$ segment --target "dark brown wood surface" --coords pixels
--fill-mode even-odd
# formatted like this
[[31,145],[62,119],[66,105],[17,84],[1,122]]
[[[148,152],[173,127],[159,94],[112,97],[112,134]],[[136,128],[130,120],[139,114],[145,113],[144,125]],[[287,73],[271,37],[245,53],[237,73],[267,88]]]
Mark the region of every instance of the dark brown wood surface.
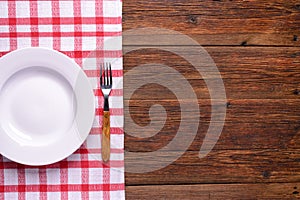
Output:
[[[168,88],[154,84],[147,84],[136,90],[133,95],[127,95],[132,83],[138,83],[146,74],[142,72],[129,77],[125,74],[138,65],[156,63],[163,64],[177,70],[192,87],[197,97],[200,110],[200,121],[196,137],[184,154],[171,164],[159,170],[147,173],[126,173],[126,199],[295,199],[300,198],[300,53],[300,0],[267,0],[236,1],[232,0],[161,0],[140,1],[131,0],[123,2],[123,32],[136,28],[155,27],[173,30],[189,36],[205,48],[216,64],[223,80],[227,98],[226,102],[217,102],[212,105],[208,89],[203,77],[194,70],[193,66],[184,59],[173,53],[161,49],[159,45],[135,39],[146,37],[148,33],[137,32],[129,37],[124,37],[123,47],[138,47],[138,50],[124,54],[124,101],[130,113],[125,113],[125,130],[129,130],[133,125],[129,118],[141,126],[149,125],[150,121],[165,125],[155,136],[150,130],[143,132],[150,137],[144,138],[133,137],[127,132],[125,136],[125,150],[131,152],[151,152],[161,149],[174,138],[182,121],[182,114],[190,114],[191,118],[187,119],[184,129],[189,130],[190,125],[196,123],[194,110],[181,110],[177,97]],[[212,106],[220,107],[227,106],[226,119],[221,136],[211,152],[205,158],[198,158],[199,152],[210,123]],[[141,166],[155,165],[165,158],[177,154],[181,147],[172,151],[166,151],[154,158],[154,162],[146,162],[142,159],[135,159],[134,162]],[[150,120],[149,109],[153,104],[160,104],[165,108],[167,115],[166,120],[160,112],[154,112]],[[183,54],[189,54],[190,47],[176,40],[173,47],[181,47]],[[181,99],[187,104],[192,99]],[[173,37],[167,34],[157,37]],[[172,78],[173,73],[164,75]],[[125,160],[131,161],[125,154]],[[129,167],[134,163],[126,163]]]
[[216,199],[221,200],[230,199],[228,200],[234,199],[238,200],[242,199],[246,199],[250,200],[255,199],[273,199],[295,199],[296,195],[298,194],[297,189],[298,189],[297,184],[291,183],[286,183],[282,184],[213,184],[183,185],[168,185],[146,186],[127,186],[127,199],[151,199],[157,200],[164,199],[181,199],[185,200],[196,199],[205,199],[203,200]]

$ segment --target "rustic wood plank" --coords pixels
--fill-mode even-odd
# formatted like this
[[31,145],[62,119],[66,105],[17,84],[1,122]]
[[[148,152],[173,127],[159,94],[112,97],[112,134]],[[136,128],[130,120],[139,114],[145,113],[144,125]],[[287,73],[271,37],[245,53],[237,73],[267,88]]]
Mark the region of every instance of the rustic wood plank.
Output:
[[[149,185],[174,184],[219,183],[256,183],[289,182],[299,182],[300,178],[299,164],[300,156],[300,149],[275,149],[257,150],[254,149],[250,150],[213,150],[205,157],[201,159],[198,157],[199,153],[198,151],[187,151],[177,160],[168,166],[162,169],[147,173],[139,174],[126,173],[125,176],[127,185]],[[141,168],[158,165],[164,160],[178,153],[179,152],[162,152],[161,154],[154,157],[147,155],[143,159],[139,157],[125,155],[125,167],[135,166]]]
[[[243,100],[228,100],[230,104],[226,114],[226,122],[243,123],[257,123],[274,124],[299,123],[300,117],[299,113],[300,111],[300,100],[284,100],[268,99],[264,100],[260,99],[259,100],[253,99],[245,99]],[[195,117],[197,112],[193,110],[184,110],[180,111],[180,106],[177,101],[167,100],[163,100],[156,101],[150,98],[147,100],[137,100],[125,101],[125,105],[130,105],[130,115],[138,121],[149,122],[148,112],[151,105],[160,104],[164,106],[167,111],[169,111],[168,116],[172,122],[178,122],[182,121],[181,116],[183,112],[187,113],[191,116],[186,119],[191,122],[194,122],[199,119]],[[199,100],[198,103],[200,106],[201,111],[200,113],[201,121],[208,122],[211,120],[211,107],[210,100]],[[154,110],[153,112],[154,118],[151,120],[158,121],[164,121],[160,112]],[[225,106],[226,102],[215,103],[216,111]],[[182,105],[186,104],[190,104],[190,101],[183,99]],[[215,122],[221,122],[220,120]]]
[[266,1],[261,1],[257,0],[253,1],[239,1],[234,3],[229,0],[219,1],[205,1],[191,0],[187,1],[181,0],[165,0],[163,1],[149,1],[145,2],[133,1],[127,1],[123,6],[123,24],[124,30],[143,27],[157,27],[179,31],[190,36],[202,45],[268,45],[299,46],[300,42],[298,38],[300,34],[299,25],[300,12],[299,11],[300,4],[298,0],[286,1],[282,0]]
[[[239,125],[235,123],[226,122],[224,126],[220,137],[214,147],[215,150],[238,149],[242,150],[249,149],[277,149],[296,148],[300,148],[300,137],[299,124],[280,124],[252,123],[243,123]],[[177,134],[179,123],[166,122],[162,130],[156,132],[149,128],[143,129],[143,135],[147,134],[150,136],[146,138],[140,137],[133,137],[129,132],[125,132],[125,150],[133,152],[149,152],[158,150],[168,144]],[[199,151],[203,143],[203,140],[206,134],[209,124],[204,122],[200,122],[197,135],[193,140],[189,148],[192,151]],[[190,130],[187,124],[184,130]],[[183,148],[178,145],[178,149]]]
[[[208,47],[206,49],[215,62],[219,70],[225,86],[227,97],[231,99],[299,99],[300,95],[300,48],[248,48]],[[134,75],[126,75],[130,70],[139,65],[155,63],[163,64],[176,70],[190,83],[198,97],[202,99],[208,99],[210,98],[206,84],[203,78],[195,68],[184,59],[175,54],[157,49],[142,49],[140,50],[131,52],[124,55],[124,98],[129,99],[126,95],[128,89],[133,85],[142,81],[141,77],[148,75],[147,73],[140,71]],[[149,94],[155,93],[157,87],[147,87],[147,92],[139,93],[140,99],[146,99]],[[181,80],[173,80],[174,74],[164,74],[164,79],[176,82]],[[182,48],[182,55],[190,54],[189,48]],[[169,94],[165,94],[165,99],[170,98]],[[206,76],[206,79],[213,79],[213,73],[211,78]]]
[[126,186],[126,199],[132,199],[137,200],[141,199],[146,200],[175,199],[181,200],[200,199],[214,199],[219,200],[231,199],[229,200],[238,199],[238,200],[245,199],[293,199],[300,198],[299,191],[299,183],[282,183],[278,184],[214,184],[192,185],[171,185],[149,186]]

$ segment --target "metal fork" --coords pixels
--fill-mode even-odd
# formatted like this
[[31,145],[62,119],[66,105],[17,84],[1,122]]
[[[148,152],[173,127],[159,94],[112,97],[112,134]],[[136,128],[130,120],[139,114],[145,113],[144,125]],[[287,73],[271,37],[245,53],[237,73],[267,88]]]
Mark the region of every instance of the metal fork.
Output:
[[100,85],[104,98],[103,120],[102,127],[102,159],[105,163],[106,162],[110,159],[110,118],[109,103],[108,99],[112,88],[112,78],[111,63],[104,63],[100,65]]

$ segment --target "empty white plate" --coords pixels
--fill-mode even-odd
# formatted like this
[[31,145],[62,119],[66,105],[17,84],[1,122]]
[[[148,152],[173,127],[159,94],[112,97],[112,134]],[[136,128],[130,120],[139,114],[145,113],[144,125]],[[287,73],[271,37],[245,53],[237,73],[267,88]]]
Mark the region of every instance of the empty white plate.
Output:
[[62,160],[74,152],[86,139],[93,123],[95,108],[93,90],[85,74],[77,64],[71,59],[60,52],[43,48],[34,47],[17,50],[9,53],[0,58],[0,153],[9,159],[19,163],[30,165],[44,165],[53,163]]

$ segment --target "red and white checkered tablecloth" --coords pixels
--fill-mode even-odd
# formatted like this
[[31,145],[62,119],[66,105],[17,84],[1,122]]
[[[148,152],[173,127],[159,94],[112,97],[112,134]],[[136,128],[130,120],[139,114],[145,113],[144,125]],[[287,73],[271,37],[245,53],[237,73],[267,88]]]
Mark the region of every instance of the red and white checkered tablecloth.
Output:
[[[54,199],[72,199],[76,200],[83,199],[113,199],[120,200],[125,199],[124,174],[124,146],[123,123],[123,84],[122,45],[121,41],[122,29],[122,0],[34,0],[30,1],[18,0],[0,0],[0,56],[17,49],[26,47],[35,46],[51,48],[59,51],[74,59],[84,70],[89,78],[94,88],[96,106],[96,115],[92,129],[86,141],[82,147],[66,159],[55,164],[38,167],[31,167],[15,163],[0,155],[0,200],[15,199]],[[110,99],[111,117],[111,160],[107,165],[101,162],[101,145],[100,141],[103,100],[99,87],[97,74],[99,74],[99,62],[108,61],[112,62],[113,74],[113,88]]]

